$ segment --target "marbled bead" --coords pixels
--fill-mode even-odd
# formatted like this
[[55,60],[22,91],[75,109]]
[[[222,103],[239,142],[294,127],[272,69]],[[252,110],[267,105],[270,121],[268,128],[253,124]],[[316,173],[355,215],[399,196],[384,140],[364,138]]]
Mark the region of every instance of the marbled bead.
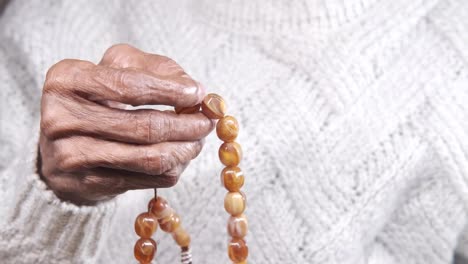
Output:
[[173,209],[169,206],[168,202],[163,198],[159,196],[158,196],[156,200],[154,199],[151,200],[148,205],[148,210],[155,215],[157,219],[160,219],[169,216],[173,213]]
[[236,192],[240,190],[244,183],[244,175],[242,171],[239,167],[226,167],[222,170],[221,175],[221,179],[224,186],[228,191],[232,192]]
[[228,248],[228,253],[229,257],[234,263],[238,263],[246,260],[248,256],[248,248],[244,240],[242,239],[237,238],[233,238],[229,243]]
[[206,95],[202,102],[201,107],[202,111],[208,118],[213,119],[218,119],[223,118],[226,112],[226,105],[222,97],[216,94],[212,93],[207,95]]
[[242,158],[242,149],[240,145],[236,142],[224,142],[220,147],[218,152],[220,161],[226,166],[237,166],[240,162]]
[[135,231],[137,235],[143,238],[150,238],[157,229],[158,225],[157,219],[156,218],[152,213],[146,212],[137,216],[134,226],[135,227]]
[[169,216],[163,217],[165,218],[158,219],[159,224],[161,229],[162,230],[166,232],[171,233],[175,230],[180,226],[180,216],[174,213]]
[[179,226],[178,228],[174,230],[172,234],[174,239],[176,242],[181,248],[190,246],[191,238],[189,234],[183,228]]
[[226,142],[231,142],[235,140],[238,134],[239,130],[239,125],[237,121],[234,117],[230,116],[225,116],[218,121],[216,127],[216,131],[218,138]]
[[246,201],[245,196],[242,192],[228,192],[225,197],[224,202],[224,206],[226,211],[233,216],[237,216],[243,213],[245,209],[246,205]]
[[174,109],[177,114],[191,114],[199,112],[201,104],[197,104],[197,105],[189,107],[175,107],[175,109]]
[[231,216],[228,221],[227,228],[229,235],[235,238],[244,238],[246,235],[248,231],[248,222],[246,216],[243,214],[239,216]]
[[148,202],[148,207],[147,205],[148,209],[148,212],[151,212],[152,208],[154,205],[155,199],[154,198],[152,199]]
[[134,255],[137,260],[141,263],[150,263],[154,257],[155,254],[157,250],[157,245],[155,241],[150,238],[141,238],[135,243],[134,250]]

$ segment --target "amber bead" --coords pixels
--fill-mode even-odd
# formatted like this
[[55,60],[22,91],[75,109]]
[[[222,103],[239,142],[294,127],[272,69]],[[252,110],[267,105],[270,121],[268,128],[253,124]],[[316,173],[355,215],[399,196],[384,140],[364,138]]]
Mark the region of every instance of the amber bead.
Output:
[[229,235],[235,238],[241,238],[245,237],[248,231],[248,222],[246,216],[243,214],[239,216],[231,216],[228,221],[227,228]]
[[174,109],[177,114],[191,114],[199,112],[200,108],[200,104],[197,104],[197,105],[189,107],[175,107],[175,109]]
[[148,212],[151,212],[152,208],[154,205],[155,199],[154,198],[150,200],[148,204]]
[[216,126],[216,131],[218,138],[226,142],[231,142],[235,140],[238,134],[239,130],[239,125],[237,121],[234,117],[230,116],[225,116],[219,120]]
[[179,246],[183,248],[184,247],[188,247],[190,246],[191,238],[189,234],[181,227],[178,227],[172,234],[174,239]]
[[134,255],[137,260],[141,263],[150,263],[154,257],[155,254],[157,250],[157,245],[155,241],[150,238],[141,238],[135,243],[134,250]]
[[242,158],[242,150],[240,145],[236,142],[224,142],[220,147],[218,152],[220,161],[226,166],[237,166],[240,162]]
[[242,239],[237,238],[233,238],[229,243],[228,248],[228,253],[229,257],[233,262],[238,263],[246,260],[248,256],[248,248],[244,240]]
[[158,219],[160,219],[169,216],[173,213],[173,209],[169,206],[168,202],[163,198],[159,196],[158,196],[156,200],[154,199],[151,200],[148,205],[148,210],[152,212],[156,217]]
[[221,175],[222,182],[224,186],[228,191],[232,192],[236,192],[240,190],[244,183],[244,176],[242,170],[238,167],[227,167],[222,170]]
[[171,233],[175,230],[180,226],[180,216],[174,213],[169,216],[162,218],[158,220],[161,230],[165,231],[166,232]]
[[213,119],[218,119],[223,118],[226,112],[226,105],[223,98],[220,96],[216,94],[211,93],[211,94],[206,95],[202,102],[201,107],[202,111],[208,118]]
[[246,206],[246,202],[245,195],[241,192],[228,192],[225,197],[224,204],[225,209],[230,215],[235,216],[242,214],[244,211]]
[[150,238],[157,229],[158,225],[157,219],[156,218],[152,213],[146,212],[141,214],[136,218],[134,226],[135,226],[135,231],[140,237],[145,238]]

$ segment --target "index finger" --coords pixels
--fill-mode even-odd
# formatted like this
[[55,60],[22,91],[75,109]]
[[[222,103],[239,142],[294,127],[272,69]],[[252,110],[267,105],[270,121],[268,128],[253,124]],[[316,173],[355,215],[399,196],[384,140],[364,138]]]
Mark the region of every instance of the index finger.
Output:
[[77,60],[64,60],[54,65],[49,71],[46,78],[45,92],[52,92],[57,90],[66,89],[77,95],[93,101],[101,101],[108,100],[133,105],[168,105],[180,107],[187,107],[195,105],[201,102],[204,96],[204,90],[200,84],[194,80],[185,76],[170,76],[160,75],[142,70],[133,68],[120,69],[107,67],[93,64],[89,62]]
[[118,44],[112,46],[106,50],[101,61],[100,60],[99,65],[117,68],[135,68],[144,70],[161,75],[177,75],[181,76],[184,75],[189,76],[180,65],[170,58],[162,55],[147,53],[137,48],[127,44]]

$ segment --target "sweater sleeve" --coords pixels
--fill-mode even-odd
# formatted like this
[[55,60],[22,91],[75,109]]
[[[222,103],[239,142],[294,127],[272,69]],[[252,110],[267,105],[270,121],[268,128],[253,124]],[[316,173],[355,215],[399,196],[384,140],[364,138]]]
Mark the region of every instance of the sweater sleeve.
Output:
[[115,201],[104,202],[95,206],[81,207],[61,201],[48,189],[35,172],[39,115],[40,90],[41,84],[34,80],[28,69],[29,62],[27,56],[20,52],[12,40],[0,35],[0,100],[0,196],[3,200],[0,204],[0,263],[93,263],[97,254],[102,247],[114,212]]
[[462,234],[461,234],[458,242],[458,246],[456,252],[456,259],[455,264],[459,264],[468,263],[468,223],[465,227],[465,229]]

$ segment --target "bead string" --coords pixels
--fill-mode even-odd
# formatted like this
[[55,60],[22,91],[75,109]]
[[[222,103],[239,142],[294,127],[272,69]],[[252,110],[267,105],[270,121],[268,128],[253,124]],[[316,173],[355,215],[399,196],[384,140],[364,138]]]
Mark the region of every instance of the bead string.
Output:
[[[246,217],[243,213],[246,207],[246,195],[240,190],[244,183],[244,175],[242,171],[238,166],[242,158],[242,147],[235,141],[239,131],[239,125],[237,121],[234,117],[225,115],[226,111],[226,105],[222,97],[216,94],[208,94],[204,99],[201,104],[193,107],[183,108],[175,108],[176,114],[192,114],[200,111],[205,114],[208,118],[218,120],[216,127],[216,134],[223,142],[219,149],[218,153],[221,163],[226,166],[221,173],[221,180],[223,185],[228,191],[224,199],[224,208],[230,215],[227,225],[227,231],[231,238],[228,244],[228,256],[234,264],[247,264],[248,248],[244,239],[248,230],[248,222]],[[157,189],[154,189],[154,198],[150,200],[148,207],[148,211],[141,214],[136,218],[135,225],[135,231],[140,238],[136,243],[134,249],[135,258],[142,264],[147,264],[151,262],[155,255],[157,250],[157,244],[151,237],[156,231],[159,225],[160,229],[167,233],[171,233],[177,245],[181,247],[181,264],[192,264],[192,259],[190,247],[191,240],[190,236],[181,225],[181,221],[179,215],[171,208],[166,200],[157,194]]]

